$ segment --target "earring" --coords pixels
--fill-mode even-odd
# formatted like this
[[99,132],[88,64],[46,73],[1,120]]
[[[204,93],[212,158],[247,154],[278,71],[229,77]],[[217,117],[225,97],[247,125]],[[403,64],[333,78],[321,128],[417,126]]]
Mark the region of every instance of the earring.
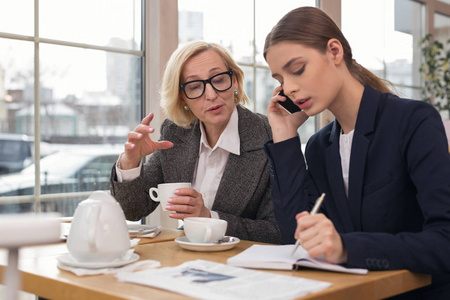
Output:
[[184,105],[184,110],[186,111],[190,111],[190,108],[186,105]]
[[237,97],[238,93],[238,89],[234,89],[234,101],[237,102],[238,101]]

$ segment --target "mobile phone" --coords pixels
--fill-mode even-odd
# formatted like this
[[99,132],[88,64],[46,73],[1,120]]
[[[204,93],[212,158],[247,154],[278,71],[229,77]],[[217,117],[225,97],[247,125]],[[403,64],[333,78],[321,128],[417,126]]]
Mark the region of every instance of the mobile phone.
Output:
[[278,103],[290,113],[292,113],[291,114],[302,110],[289,98],[289,97],[285,95],[283,90],[281,90],[278,95],[280,95],[286,97],[286,100],[284,101],[278,101]]

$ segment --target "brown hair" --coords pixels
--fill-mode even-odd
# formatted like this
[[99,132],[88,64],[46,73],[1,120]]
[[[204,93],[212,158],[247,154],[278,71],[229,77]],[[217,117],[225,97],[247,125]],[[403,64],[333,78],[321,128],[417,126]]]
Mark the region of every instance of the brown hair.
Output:
[[339,28],[329,16],[319,8],[313,7],[300,7],[287,13],[273,28],[266,38],[264,48],[264,57],[266,57],[267,52],[270,47],[275,44],[282,41],[289,41],[296,42],[315,49],[325,54],[328,41],[333,38],[337,39],[342,44],[344,52],[344,61],[350,73],[362,84],[367,84],[382,93],[392,93],[391,86],[393,85],[386,80],[381,79],[355,61],[352,56],[352,51],[348,42]]
[[244,84],[244,73],[231,56],[229,52],[221,45],[214,43],[208,43],[204,41],[194,41],[182,46],[180,46],[171,56],[167,64],[163,77],[161,89],[161,105],[168,118],[180,126],[186,128],[190,128],[192,124],[198,121],[197,117],[190,111],[186,111],[183,107],[182,95],[179,86],[181,82],[182,73],[186,64],[189,59],[206,51],[214,51],[219,54],[227,68],[233,70],[233,75],[236,79],[238,83],[238,91],[235,103],[237,105],[249,103],[249,99],[243,88]]

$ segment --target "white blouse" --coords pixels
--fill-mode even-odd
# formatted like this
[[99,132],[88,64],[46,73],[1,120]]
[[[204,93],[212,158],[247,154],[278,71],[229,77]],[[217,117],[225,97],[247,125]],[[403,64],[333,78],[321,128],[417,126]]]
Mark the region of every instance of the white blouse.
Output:
[[347,134],[343,134],[341,130],[340,139],[340,152],[342,171],[343,178],[345,189],[346,194],[348,199],[348,189],[349,169],[350,159],[352,143],[354,133],[354,129]]

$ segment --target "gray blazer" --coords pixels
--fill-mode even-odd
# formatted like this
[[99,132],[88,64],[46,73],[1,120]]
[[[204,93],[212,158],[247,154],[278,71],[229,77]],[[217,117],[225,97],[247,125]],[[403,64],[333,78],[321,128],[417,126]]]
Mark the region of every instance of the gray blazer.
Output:
[[[271,187],[268,160],[262,148],[263,144],[272,138],[270,126],[266,116],[254,113],[238,105],[238,127],[240,139],[240,155],[230,154],[223,176],[219,185],[212,209],[218,213],[220,218],[228,221],[227,235],[233,236],[246,240],[273,243],[281,243],[280,232],[274,216],[271,195]],[[159,150],[153,153],[143,167],[140,176],[133,181],[121,183],[117,182],[115,170],[113,165],[111,179],[111,193],[121,205],[128,220],[138,220],[148,215],[160,204],[151,200],[148,193],[150,187],[155,187],[162,182],[192,182],[193,177],[199,153],[199,146],[201,133],[198,121],[190,130],[178,126],[170,120],[165,120],[161,127],[161,140],[167,140],[175,143],[173,148],[165,150]]]

